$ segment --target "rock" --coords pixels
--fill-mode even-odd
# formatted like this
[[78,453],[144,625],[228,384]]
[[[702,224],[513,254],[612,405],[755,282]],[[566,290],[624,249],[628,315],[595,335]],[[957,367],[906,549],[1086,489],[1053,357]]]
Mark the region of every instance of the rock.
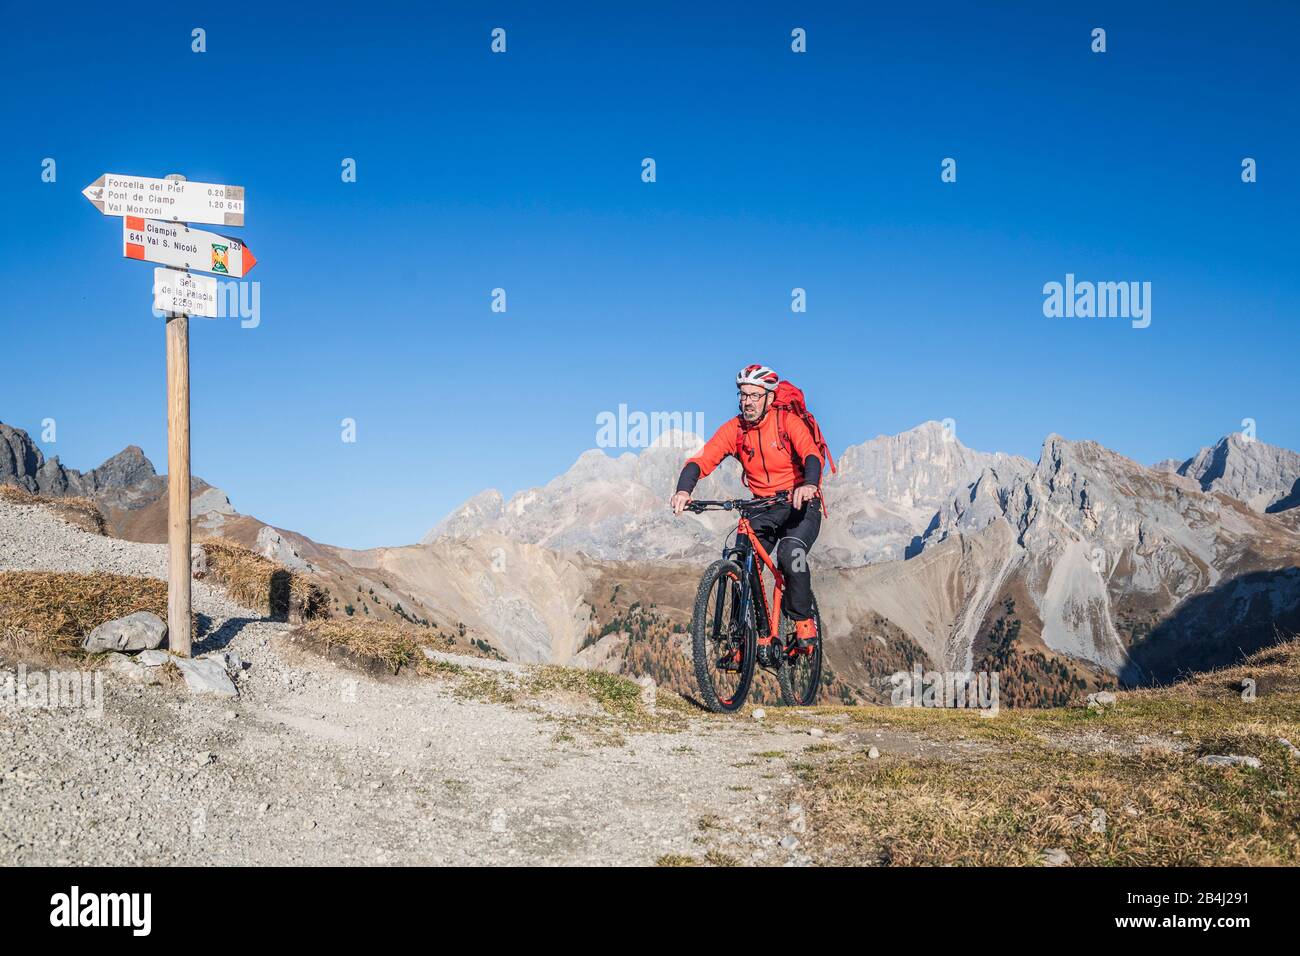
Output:
[[245,665],[241,657],[237,652],[230,651],[215,653],[212,656],[217,659],[221,660],[227,671],[232,674],[238,674],[244,669]]
[[799,840],[790,834],[782,838],[779,844],[781,848],[789,851],[799,846]]
[[1057,848],[1051,848],[1040,853],[1039,860],[1040,864],[1047,867],[1066,866],[1071,864],[1071,860],[1067,853],[1063,849]]
[[226,710],[223,714],[224,719],[229,720],[235,720],[238,715],[236,711],[232,710]]
[[653,678],[647,675],[640,678],[637,682],[641,686],[640,699],[641,703],[645,710],[651,714],[655,714],[656,693],[657,689],[656,684]]
[[298,551],[276,530],[268,526],[264,526],[259,530],[253,550],[257,553],[293,571],[315,572],[316,568],[304,559]]
[[1238,755],[1205,755],[1198,760],[1199,764],[1206,766],[1226,767],[1231,766],[1244,766],[1256,769],[1261,768],[1261,761],[1254,756]]
[[167,634],[167,624],[156,615],[147,611],[140,611],[103,623],[89,633],[83,643],[83,648],[89,651],[136,651],[158,648],[163,642]]
[[209,693],[229,697],[238,697],[238,691],[226,671],[223,660],[208,657],[194,658],[173,657],[173,661],[180,670],[188,688],[194,693]]
[[138,663],[150,667],[162,665],[172,656],[165,651],[160,649],[149,649],[139,653],[134,659]]
[[1300,748],[1297,748],[1288,738],[1280,737],[1276,741],[1287,750],[1290,757],[1300,759]]
[[202,751],[197,754],[195,758],[197,764],[201,766],[208,764],[214,761],[215,759],[214,755],[209,751]]
[[880,753],[876,746],[872,745],[869,749],[867,753],[868,759],[873,759],[871,760],[879,759]]
[[1089,709],[1101,709],[1105,707],[1112,706],[1116,703],[1116,697],[1113,692],[1105,691],[1101,691],[1087,695],[1087,705]]
[[766,716],[764,708],[756,708],[752,714],[752,718],[757,721],[763,720]]
[[157,680],[147,667],[142,666],[127,656],[116,652],[111,652],[107,657],[107,669],[113,674],[133,683],[144,684],[157,683]]
[[193,545],[191,551],[191,574],[193,578],[201,579],[205,577],[209,571],[209,567],[206,550],[200,545]]
[[808,733],[811,736],[820,738],[825,736],[824,730],[820,728],[814,727],[809,730]]

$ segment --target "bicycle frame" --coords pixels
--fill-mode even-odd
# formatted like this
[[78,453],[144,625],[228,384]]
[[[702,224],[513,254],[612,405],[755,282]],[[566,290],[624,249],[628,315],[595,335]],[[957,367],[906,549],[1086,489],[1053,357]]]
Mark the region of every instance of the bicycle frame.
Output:
[[[764,588],[761,570],[756,571],[758,601],[762,608],[768,627],[766,635],[759,634],[757,643],[767,647],[779,634],[779,618],[785,584],[782,573],[774,563],[751,526],[747,517],[742,515],[738,521],[737,535],[745,535],[752,545],[745,569],[747,579],[755,569],[752,564],[753,556],[757,555],[772,574],[774,579],[774,589],[772,599],[769,604]],[[748,610],[747,603],[750,599],[748,584],[744,593],[745,597],[741,609],[742,617]]]

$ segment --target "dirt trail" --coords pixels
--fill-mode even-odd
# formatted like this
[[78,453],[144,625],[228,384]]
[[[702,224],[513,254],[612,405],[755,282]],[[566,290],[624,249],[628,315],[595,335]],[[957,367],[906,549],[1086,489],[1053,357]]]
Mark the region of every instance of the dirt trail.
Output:
[[[809,863],[792,841],[784,806],[795,781],[787,766],[811,746],[819,754],[829,739],[743,717],[698,716],[681,732],[586,733],[587,722],[600,726],[595,702],[575,697],[509,705],[459,697],[454,679],[375,678],[303,650],[286,639],[294,626],[268,621],[230,601],[220,589],[195,582],[195,605],[207,623],[195,653],[218,649],[236,652],[244,661],[237,700],[192,695],[182,686],[137,686],[105,672],[102,713],[83,708],[0,708],[0,864],[448,864],[649,864],[666,855],[702,855],[700,820],[725,819],[733,830],[731,853],[745,862]],[[36,508],[0,504],[0,570],[33,567],[164,575],[165,547],[97,537],[66,525]]]

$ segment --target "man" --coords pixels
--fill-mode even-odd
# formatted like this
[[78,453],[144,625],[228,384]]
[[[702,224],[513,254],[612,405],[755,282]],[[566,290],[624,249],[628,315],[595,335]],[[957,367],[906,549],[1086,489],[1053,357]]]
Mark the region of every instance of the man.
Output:
[[[782,611],[795,622],[798,645],[806,648],[817,635],[812,612],[811,576],[806,558],[820,530],[822,511],[818,487],[823,465],[815,441],[803,421],[795,415],[768,414],[780,378],[772,369],[759,365],[749,365],[736,375],[740,414],[722,425],[697,455],[687,460],[670,503],[674,515],[681,516],[699,479],[710,474],[726,457],[734,455],[742,464],[745,483],[756,497],[767,497],[783,491],[790,493],[789,503],[780,503],[750,518],[751,527],[782,572],[786,585]],[[747,537],[737,541],[741,549],[750,547]]]

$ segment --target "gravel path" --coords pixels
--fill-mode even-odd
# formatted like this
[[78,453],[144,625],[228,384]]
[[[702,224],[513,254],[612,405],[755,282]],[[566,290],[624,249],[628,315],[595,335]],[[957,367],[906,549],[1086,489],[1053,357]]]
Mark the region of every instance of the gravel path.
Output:
[[[602,743],[570,729],[591,713],[588,701],[524,708],[463,698],[450,683],[412,677],[377,680],[301,650],[285,640],[293,625],[271,622],[230,601],[219,588],[194,581],[194,607],[212,621],[195,650],[231,649],[245,660],[238,701],[190,695],[182,686],[135,686],[105,673],[102,713],[85,708],[32,709],[0,706],[0,864],[648,864],[665,854],[700,855],[715,846],[747,863],[809,863],[790,837],[801,828],[786,806],[794,783],[786,763],[827,740],[741,718],[701,717],[680,733],[627,733]],[[165,578],[167,548],[89,535],[38,508],[0,501],[0,569],[96,570]],[[0,681],[16,665],[0,664]]]

